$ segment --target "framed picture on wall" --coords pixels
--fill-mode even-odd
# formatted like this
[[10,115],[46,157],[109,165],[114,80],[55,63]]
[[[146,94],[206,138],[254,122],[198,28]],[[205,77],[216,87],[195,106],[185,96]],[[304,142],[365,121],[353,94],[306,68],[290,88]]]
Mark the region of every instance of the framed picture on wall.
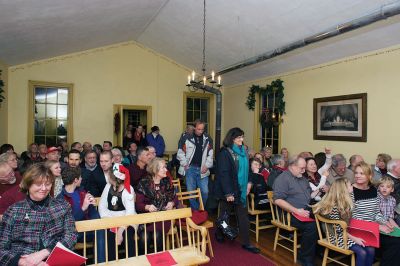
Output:
[[315,140],[329,140],[346,141],[367,142],[367,93],[360,93],[362,94],[357,94],[337,96],[321,98],[315,98],[313,101],[313,134]]

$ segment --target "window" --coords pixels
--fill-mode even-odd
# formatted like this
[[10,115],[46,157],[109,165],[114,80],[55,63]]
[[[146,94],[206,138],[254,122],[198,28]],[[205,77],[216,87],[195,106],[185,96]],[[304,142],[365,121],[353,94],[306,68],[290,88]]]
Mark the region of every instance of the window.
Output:
[[211,134],[212,130],[212,117],[211,113],[213,110],[213,95],[209,94],[195,93],[185,93],[184,104],[185,111],[184,114],[184,129],[188,125],[192,124],[197,119],[201,119],[205,124],[205,132]]
[[62,84],[30,81],[30,98],[31,102],[30,111],[30,116],[28,128],[29,143],[34,142],[40,144],[45,144],[48,146],[54,146],[62,140],[71,140],[72,136],[72,116],[72,84]]
[[276,103],[275,94],[270,94],[266,95],[260,95],[261,101],[261,114],[262,114],[260,119],[267,118],[268,122],[266,123],[261,123],[260,136],[261,144],[260,142],[261,148],[267,146],[272,147],[273,154],[280,154],[279,146],[280,142],[279,140],[280,134],[280,124],[276,122],[279,118],[279,114],[276,110],[275,101]]
[[131,124],[136,127],[140,124],[141,124],[140,116],[140,112],[138,111],[128,111],[127,114],[128,124]]

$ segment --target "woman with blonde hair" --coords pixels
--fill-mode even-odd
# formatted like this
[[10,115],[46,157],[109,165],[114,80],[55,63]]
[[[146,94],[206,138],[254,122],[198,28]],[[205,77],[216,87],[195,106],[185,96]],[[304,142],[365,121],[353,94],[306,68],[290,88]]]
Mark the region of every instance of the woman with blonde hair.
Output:
[[338,213],[340,219],[348,223],[351,217],[351,212],[353,208],[353,202],[350,194],[352,190],[351,184],[344,178],[337,178],[332,185],[330,190],[322,200],[313,206],[314,212],[323,216],[329,217],[332,212]]
[[[348,225],[352,214],[353,206],[352,187],[349,181],[345,178],[337,178],[332,184],[328,193],[324,196],[322,200],[313,206],[314,213],[322,215],[331,220],[340,220],[345,221]],[[356,266],[372,265],[374,254],[374,248],[365,246],[363,239],[348,234],[347,244],[348,248],[356,254]],[[330,239],[334,240],[336,235],[338,239],[340,248],[344,248],[343,228],[341,227],[336,227],[336,229],[329,230]]]
[[[369,164],[361,162],[355,166],[354,177],[353,192],[351,196],[353,200],[354,207],[352,213],[352,218],[355,219],[379,223],[379,230],[383,232],[390,233],[393,229],[392,225],[388,222],[380,212],[379,201],[377,190],[372,184],[372,170]],[[365,250],[364,256],[360,255],[356,252],[358,261],[364,258],[364,263],[359,265],[371,265],[373,264],[375,249],[372,247],[365,247],[364,242],[361,238],[362,242],[354,241]]]
[[64,185],[62,180],[61,173],[61,167],[60,162],[57,161],[47,160],[44,164],[46,168],[48,168],[53,176],[54,176],[54,182],[51,195],[52,194],[55,199],[60,193],[61,193],[63,185]]
[[[138,184],[136,205],[137,211],[142,213],[164,211],[172,210],[173,208],[178,207],[178,200],[173,186],[170,181],[169,177],[167,177],[167,170],[165,161],[161,158],[155,157],[147,166],[148,176],[141,179]],[[163,241],[162,235],[163,229],[166,234],[169,231],[171,224],[166,222],[164,226],[160,221],[156,225],[156,240],[157,250],[161,250]],[[149,246],[154,243],[153,240],[154,227],[152,223],[146,225],[147,239],[147,245]],[[143,228],[142,227],[140,232],[141,242],[141,247],[145,246],[144,239],[146,239]]]

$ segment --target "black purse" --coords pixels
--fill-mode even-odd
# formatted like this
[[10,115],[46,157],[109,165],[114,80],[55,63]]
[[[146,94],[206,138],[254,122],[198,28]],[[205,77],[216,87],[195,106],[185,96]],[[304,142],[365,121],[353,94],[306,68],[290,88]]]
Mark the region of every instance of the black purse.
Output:
[[229,225],[228,220],[229,222],[229,215],[227,211],[226,211],[217,219],[216,223],[218,228],[222,232],[224,236],[231,240],[231,241],[237,238],[238,234],[238,232],[237,228],[235,228]]

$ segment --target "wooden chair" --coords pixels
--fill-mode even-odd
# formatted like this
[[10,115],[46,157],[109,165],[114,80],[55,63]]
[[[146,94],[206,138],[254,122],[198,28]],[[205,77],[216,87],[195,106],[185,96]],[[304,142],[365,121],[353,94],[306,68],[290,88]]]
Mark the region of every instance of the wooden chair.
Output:
[[[355,266],[355,256],[354,252],[348,249],[347,240],[348,242],[347,225],[344,221],[338,220],[331,220],[323,217],[316,213],[315,218],[316,222],[319,236],[318,244],[325,247],[324,255],[322,265],[324,266],[330,262],[334,262],[341,265],[348,265],[338,260],[342,259],[344,257],[351,256],[351,266]],[[337,231],[340,227],[343,232],[343,245],[340,245],[338,236]],[[331,250],[342,254],[345,256],[333,257],[329,257],[329,250]],[[324,231],[325,233],[325,238],[324,235]]]
[[[178,199],[180,201],[181,205],[183,205],[185,200],[193,199],[197,199],[199,202],[199,210],[204,211],[204,206],[201,195],[201,192],[199,188],[195,190],[191,191],[187,191],[179,193],[177,193]],[[211,240],[210,236],[209,231],[210,228],[214,227],[214,225],[212,221],[208,220],[199,225],[204,227],[207,229],[207,233],[206,242],[208,246],[211,258],[212,257],[214,257]]]
[[250,231],[254,232],[256,235],[256,241],[258,244],[259,232],[260,230],[267,229],[275,227],[275,226],[271,224],[269,225],[260,225],[261,222],[267,222],[268,220],[264,218],[265,219],[260,219],[260,215],[264,215],[272,213],[271,212],[271,210],[259,210],[255,209],[255,201],[254,203],[255,196],[252,192],[249,195],[250,201],[249,199],[247,203],[248,205],[248,213],[253,216],[255,216],[256,220],[254,221],[250,221],[250,224],[254,224],[255,225],[255,229],[253,230],[250,226]]
[[[294,262],[297,263],[297,248],[299,247],[298,242],[297,228],[291,226],[291,214],[286,211],[282,209],[274,203],[273,198],[273,191],[268,191],[267,193],[271,208],[272,214],[272,219],[271,223],[277,227],[274,242],[274,252],[277,246],[278,245],[293,253]],[[281,229],[293,234],[293,239],[281,234]],[[291,247],[290,247],[278,242],[283,239],[292,243]]]
[[[125,216],[82,221],[75,222],[76,230],[80,233],[84,233],[84,242],[83,255],[86,256],[86,232],[102,230],[106,231],[105,239],[106,255],[106,261],[103,265],[149,265],[146,255],[150,253],[147,241],[144,241],[144,249],[145,255],[138,256],[138,237],[136,234],[133,238],[135,249],[135,255],[128,258],[128,234],[126,229],[124,238],[125,248],[125,256],[121,259],[116,251],[116,260],[108,262],[108,245],[113,245],[118,251],[117,238],[114,243],[108,243],[107,236],[111,228],[122,227],[143,224],[144,231],[144,235],[147,236],[146,225],[151,224],[156,228],[156,223],[161,221],[163,229],[166,223],[171,223],[175,220],[179,222],[180,248],[174,246],[174,242],[172,242],[172,249],[168,250],[178,265],[198,265],[208,263],[210,259],[205,255],[206,249],[206,238],[207,232],[206,228],[197,225],[190,219],[192,213],[190,208],[185,208],[166,211],[140,214]],[[156,234],[154,233],[152,241],[154,241],[155,247],[154,253],[166,251],[166,232],[162,231],[162,250],[157,250],[156,239]],[[188,242],[186,246],[183,245],[182,237],[183,233],[183,226],[180,219],[186,219],[186,231]],[[97,247],[94,248],[94,264],[97,264]],[[97,244],[97,233],[95,233],[95,247]]]
[[177,193],[181,193],[182,191],[180,181],[180,179],[174,179],[173,178],[172,183],[176,192]]

